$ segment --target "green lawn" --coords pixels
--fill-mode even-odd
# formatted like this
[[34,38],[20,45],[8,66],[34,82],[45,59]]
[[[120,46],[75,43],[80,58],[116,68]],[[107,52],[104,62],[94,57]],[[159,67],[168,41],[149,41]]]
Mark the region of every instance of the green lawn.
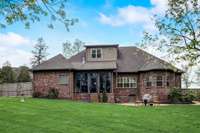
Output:
[[186,105],[181,105],[162,107],[130,107],[118,105],[110,104],[103,104],[85,103],[62,100],[33,99],[26,99],[25,103],[21,103],[18,98],[0,98],[0,133],[200,133],[200,106]]

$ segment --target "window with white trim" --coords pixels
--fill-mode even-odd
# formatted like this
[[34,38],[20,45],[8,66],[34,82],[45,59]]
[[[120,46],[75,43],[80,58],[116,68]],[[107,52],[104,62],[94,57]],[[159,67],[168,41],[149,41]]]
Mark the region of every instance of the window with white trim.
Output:
[[151,76],[147,76],[144,80],[144,84],[147,88],[150,87],[154,86],[157,87],[163,87],[164,85],[164,77],[161,75],[155,75]]
[[163,85],[163,77],[161,76],[157,76],[156,79],[156,86],[158,87],[162,87]]
[[118,76],[117,79],[117,87],[120,88],[137,88],[137,78],[132,76]]
[[169,85],[170,87],[170,76],[167,76],[166,83],[167,88]]
[[153,80],[152,76],[149,76],[145,78],[144,83],[146,87],[151,87],[153,84]]
[[62,85],[68,84],[68,77],[66,73],[62,73],[64,74],[59,74],[59,79],[58,83]]
[[102,49],[100,48],[95,48],[91,49],[91,57],[94,58],[101,58],[102,56]]

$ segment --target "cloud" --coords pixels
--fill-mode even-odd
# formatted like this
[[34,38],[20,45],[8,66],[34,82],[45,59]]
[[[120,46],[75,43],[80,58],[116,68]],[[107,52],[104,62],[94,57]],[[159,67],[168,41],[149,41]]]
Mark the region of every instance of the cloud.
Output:
[[160,15],[164,14],[165,10],[166,11],[168,7],[168,0],[151,0],[151,4],[154,6],[151,10],[152,13],[155,14],[162,14]]
[[107,15],[101,12],[99,14],[99,20],[101,23],[117,27],[117,26],[132,25],[142,25],[145,30],[152,31],[156,30],[155,25],[154,27],[153,15],[155,14],[159,15],[163,15],[163,14],[167,8],[167,0],[151,0],[152,8],[148,8],[140,6],[129,5],[125,7],[119,8],[117,9],[117,13],[115,14]]
[[32,56],[30,51],[23,50],[26,48],[28,49],[30,48],[33,41],[16,33],[10,32],[6,33],[0,33],[0,67],[7,61],[9,61],[12,65],[16,67],[17,66],[26,65],[30,66],[30,60],[31,56]]
[[13,46],[22,45],[26,44],[26,45],[31,43],[31,41],[29,39],[22,36],[18,34],[11,32],[9,32],[5,34],[1,33],[0,34],[0,45],[8,45]]
[[131,6],[128,6],[124,8],[119,8],[117,12],[117,15],[115,16],[111,16],[113,15],[108,16],[102,13],[98,14],[100,15],[100,20],[99,18],[100,22],[101,22],[105,24],[109,24],[113,26],[122,26],[127,24],[131,24],[140,23],[149,22],[150,20],[149,14],[150,16],[148,9],[147,9],[143,7],[139,7],[130,5]]

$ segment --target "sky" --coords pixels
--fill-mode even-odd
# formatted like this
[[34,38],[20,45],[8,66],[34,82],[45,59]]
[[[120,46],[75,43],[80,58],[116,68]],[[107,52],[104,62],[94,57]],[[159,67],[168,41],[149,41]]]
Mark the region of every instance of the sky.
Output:
[[[24,65],[31,66],[30,64],[31,60],[33,47],[39,37],[43,37],[43,38],[48,46],[48,59],[62,52],[62,43],[69,41],[73,42],[76,38],[88,44],[118,44],[121,46],[134,46],[141,41],[144,31],[147,31],[153,34],[157,32],[157,30],[154,25],[152,18],[153,15],[160,15],[162,16],[167,9],[167,0],[68,0],[66,11],[69,18],[76,18],[80,21],[71,27],[69,32],[67,31],[62,23],[55,23],[55,27],[53,30],[48,28],[47,25],[50,19],[46,17],[42,17],[40,22],[32,24],[31,25],[30,29],[25,29],[23,24],[19,22],[8,26],[4,29],[0,29],[0,68],[8,60],[12,66],[17,67]],[[154,47],[150,44],[145,50],[150,53],[167,61],[169,58],[165,56],[163,52],[156,51]],[[193,84],[192,87],[196,87],[199,85]],[[190,76],[193,78],[194,76]]]
[[65,29],[63,23],[55,23],[55,27],[53,30],[48,28],[47,26],[49,19],[45,17],[41,18],[41,22],[32,24],[30,29],[25,29],[23,24],[19,22],[8,26],[4,29],[0,29],[0,67],[4,62],[9,61],[11,65],[16,67],[18,66],[25,65],[30,66],[31,51],[36,41],[39,37],[43,37],[45,41],[49,48],[48,51],[48,58],[52,57],[59,53],[62,53],[62,43],[68,40],[73,41],[77,38],[81,40],[87,44],[119,44],[122,46],[131,46],[135,45],[135,43],[140,41],[144,30],[146,31],[155,32],[156,30],[152,21],[152,14],[162,14],[167,7],[166,0],[69,0],[67,4],[66,11],[69,17],[74,18],[78,18],[79,22],[72,27],[71,26],[69,32]]

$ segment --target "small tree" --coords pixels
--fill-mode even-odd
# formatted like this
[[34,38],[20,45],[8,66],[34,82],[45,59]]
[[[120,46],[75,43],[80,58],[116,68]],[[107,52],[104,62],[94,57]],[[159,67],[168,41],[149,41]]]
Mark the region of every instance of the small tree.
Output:
[[12,68],[10,63],[8,61],[5,63],[4,64],[1,70],[0,76],[3,83],[14,83],[16,80],[16,75]]
[[64,43],[63,44],[63,53],[66,58],[69,58],[74,55],[78,53],[82,50],[83,50],[83,48],[84,42],[80,41],[79,39],[75,39],[75,42],[74,40],[73,45],[71,42],[67,41]]
[[32,59],[32,63],[31,61],[32,66],[35,66],[41,64],[46,58],[47,54],[46,50],[47,52],[48,47],[45,43],[43,39],[44,38],[40,38],[37,40],[37,44],[35,44],[34,49],[33,51],[32,49],[33,58]]
[[17,81],[20,82],[30,82],[31,80],[29,72],[29,68],[25,66],[21,66],[20,69],[19,76],[18,74]]

